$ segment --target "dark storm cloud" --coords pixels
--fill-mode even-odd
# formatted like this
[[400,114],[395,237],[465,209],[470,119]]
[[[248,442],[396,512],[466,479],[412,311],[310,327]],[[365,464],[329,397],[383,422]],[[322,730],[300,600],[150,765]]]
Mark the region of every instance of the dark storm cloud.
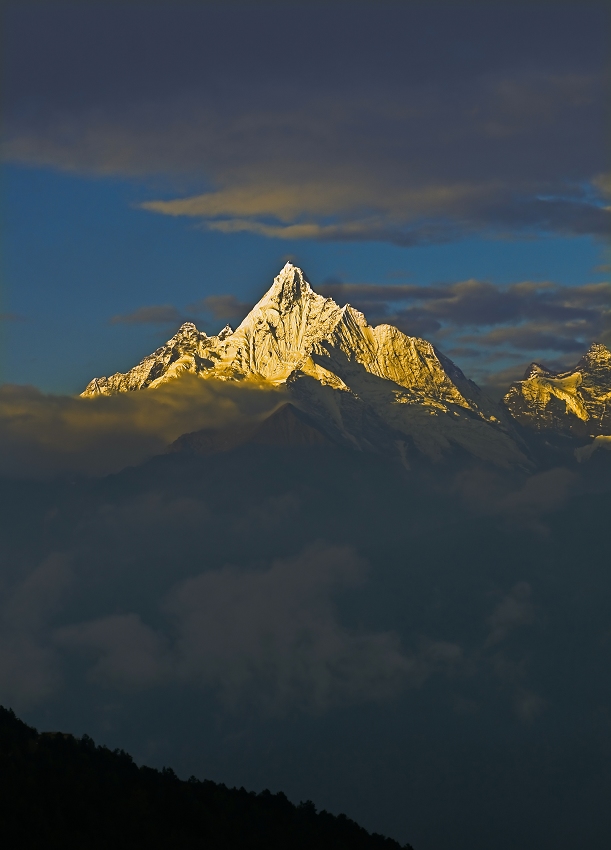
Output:
[[364,4],[345,9],[258,4],[257,9],[189,6],[125,8],[114,6],[40,10],[36,18],[12,8],[9,20],[18,50],[9,47],[6,93],[6,157],[12,160],[100,174],[163,178],[176,189],[143,205],[152,212],[201,219],[203,227],[226,233],[247,232],[283,239],[382,240],[405,246],[444,241],[483,230],[504,236],[539,231],[600,236],[609,232],[607,160],[602,126],[605,94],[605,12],[602,7],[561,5],[535,8],[513,4],[469,7]]

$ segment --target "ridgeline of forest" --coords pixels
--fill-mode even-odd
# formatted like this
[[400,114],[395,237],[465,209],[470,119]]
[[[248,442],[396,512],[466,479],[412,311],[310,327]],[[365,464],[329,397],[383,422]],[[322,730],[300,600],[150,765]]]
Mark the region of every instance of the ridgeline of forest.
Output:
[[[318,812],[310,801],[294,806],[284,794],[265,791],[258,794],[193,777],[182,782],[170,768],[158,770],[144,766],[138,767],[128,753],[97,745],[87,735],[80,738],[60,733],[40,733],[17,718],[13,712],[0,706],[0,844],[13,849],[43,847],[47,850],[121,850],[156,849],[189,850],[194,847],[209,850],[381,850],[400,850],[401,845],[392,839],[369,833],[344,815],[334,816],[325,811]],[[402,850],[412,850],[409,844]]]

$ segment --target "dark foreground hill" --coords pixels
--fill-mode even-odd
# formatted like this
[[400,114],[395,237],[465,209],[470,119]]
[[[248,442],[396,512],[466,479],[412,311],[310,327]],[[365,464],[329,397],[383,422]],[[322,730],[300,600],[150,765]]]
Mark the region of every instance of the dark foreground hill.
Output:
[[128,753],[96,745],[87,735],[80,739],[64,733],[39,733],[18,719],[12,711],[0,707],[0,841],[4,847],[78,850],[155,848],[223,850],[307,850],[401,850],[397,841],[369,833],[344,815],[334,816],[324,811],[318,812],[310,801],[294,806],[283,794],[255,793],[193,778],[182,782],[171,769],[158,770],[136,765]]

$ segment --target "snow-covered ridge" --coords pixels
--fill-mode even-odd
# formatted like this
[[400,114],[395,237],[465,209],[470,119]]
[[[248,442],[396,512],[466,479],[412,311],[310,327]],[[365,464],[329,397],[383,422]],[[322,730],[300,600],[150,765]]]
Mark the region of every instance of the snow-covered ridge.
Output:
[[116,373],[109,377],[94,378],[87,386],[81,395],[85,397],[100,395],[112,395],[118,393],[132,391],[156,386],[178,376],[183,371],[201,372],[213,365],[214,353],[221,342],[234,332],[228,324],[217,336],[209,337],[204,333],[199,331],[192,322],[186,322],[179,329],[175,335],[162,346],[126,373]]
[[370,326],[363,314],[349,305],[342,306],[314,292],[301,270],[287,262],[269,289],[235,331],[228,327],[215,336],[207,336],[190,323],[183,324],[175,336],[130,371],[92,380],[81,395],[91,396],[154,388],[188,371],[204,379],[241,380],[250,376],[288,389],[296,405],[315,418],[330,438],[361,450],[393,452],[407,464],[414,453],[438,459],[451,448],[459,448],[483,460],[505,466],[529,464],[504,414],[450,361],[425,340],[407,336],[391,325]]
[[504,399],[504,404],[513,418],[522,425],[538,431],[552,430],[582,436],[597,436],[611,433],[611,351],[604,345],[597,343],[592,345],[573,369],[559,373],[553,372],[536,363],[531,364],[523,380],[513,384]]

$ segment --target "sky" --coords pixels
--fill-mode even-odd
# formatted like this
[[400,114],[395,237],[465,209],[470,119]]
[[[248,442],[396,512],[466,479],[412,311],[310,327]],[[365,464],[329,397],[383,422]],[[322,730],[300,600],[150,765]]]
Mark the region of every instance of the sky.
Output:
[[556,369],[572,366],[592,341],[609,342],[611,291],[608,249],[610,177],[608,122],[609,11],[605,3],[524,3],[118,3],[99,3],[9,2],[3,6],[2,376],[5,383],[33,385],[47,392],[77,394],[92,377],[126,370],[169,337],[186,318],[211,334],[229,322],[235,326],[266,289],[288,257],[303,268],[316,289],[362,309],[372,323],[391,322],[409,334],[427,337],[496,396],[535,358]]

